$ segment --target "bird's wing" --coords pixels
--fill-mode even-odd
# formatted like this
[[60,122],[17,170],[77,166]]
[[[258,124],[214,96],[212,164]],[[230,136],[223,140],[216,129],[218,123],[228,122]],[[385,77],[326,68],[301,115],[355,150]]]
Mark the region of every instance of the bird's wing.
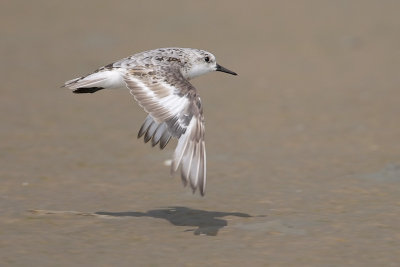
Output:
[[181,167],[181,177],[185,187],[188,181],[194,193],[198,187],[202,196],[204,195],[206,182],[206,156],[204,136],[205,134],[204,119],[202,109],[201,100],[194,86],[189,83],[182,75],[179,69],[171,67],[170,68],[150,66],[152,67],[137,67],[127,70],[124,76],[124,80],[131,93],[139,104],[149,114],[142,126],[137,137],[144,135],[145,143],[151,139],[154,147],[159,142],[161,149],[165,147],[171,137],[175,137],[179,139],[178,144],[175,150],[171,168],[171,172],[175,172]]

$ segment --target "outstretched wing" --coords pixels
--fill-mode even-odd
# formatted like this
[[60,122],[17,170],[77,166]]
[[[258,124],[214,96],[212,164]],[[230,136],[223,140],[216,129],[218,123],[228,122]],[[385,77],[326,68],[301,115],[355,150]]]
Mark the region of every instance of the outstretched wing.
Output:
[[189,182],[194,193],[198,187],[202,196],[204,195],[206,182],[206,155],[204,137],[205,132],[201,101],[196,90],[182,75],[178,68],[156,67],[152,66],[147,68],[138,67],[128,70],[124,75],[124,80],[131,93],[139,104],[149,114],[142,126],[139,132],[138,137],[144,136],[145,143],[151,140],[153,147],[159,143],[161,148],[165,147],[171,137],[175,137],[179,139],[178,144],[175,150],[171,170],[172,174],[177,171],[181,166],[181,177],[185,186]]

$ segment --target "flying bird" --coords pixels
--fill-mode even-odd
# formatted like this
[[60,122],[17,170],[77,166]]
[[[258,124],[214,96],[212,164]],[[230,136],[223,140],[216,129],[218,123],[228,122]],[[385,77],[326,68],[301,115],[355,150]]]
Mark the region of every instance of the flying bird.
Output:
[[188,80],[213,71],[218,71],[236,75],[236,73],[217,64],[215,56],[207,51],[189,48],[161,48],[135,54],[100,68],[90,74],[66,82],[63,86],[69,88],[76,94],[93,93],[105,89],[122,87],[126,86],[137,102],[148,114],[138,133],[138,138],[143,136],[146,143],[151,140],[152,147],[159,144],[160,148],[164,148],[172,137],[177,138],[178,142],[173,157],[171,167],[171,173],[175,173],[180,169],[182,181],[184,185],[190,184],[193,194],[198,189],[203,197],[205,193],[206,181],[206,153],[204,136],[205,131],[202,102],[196,88]]

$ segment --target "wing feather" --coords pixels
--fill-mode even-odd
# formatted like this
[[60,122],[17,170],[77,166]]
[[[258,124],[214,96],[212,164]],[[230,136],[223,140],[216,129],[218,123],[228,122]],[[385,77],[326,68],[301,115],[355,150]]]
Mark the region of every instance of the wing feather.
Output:
[[159,143],[161,149],[164,148],[172,137],[178,138],[178,144],[175,150],[171,167],[171,172],[176,173],[180,167],[182,181],[185,186],[189,183],[194,193],[198,187],[201,195],[204,195],[206,179],[206,157],[204,137],[205,130],[201,102],[196,89],[185,79],[177,68],[171,68],[167,69],[159,67],[152,66],[148,67],[137,67],[126,72],[124,78],[126,85],[137,102],[150,115],[148,115],[138,133],[138,139],[144,135],[144,142],[152,141],[153,147]]

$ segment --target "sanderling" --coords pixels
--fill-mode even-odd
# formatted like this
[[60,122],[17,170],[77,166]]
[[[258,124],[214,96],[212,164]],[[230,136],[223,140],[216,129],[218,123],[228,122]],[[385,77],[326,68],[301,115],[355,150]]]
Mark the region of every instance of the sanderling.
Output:
[[193,194],[198,187],[202,197],[205,193],[206,179],[206,154],[204,137],[205,133],[203,110],[200,97],[195,87],[188,81],[193,78],[214,71],[225,72],[234,75],[238,74],[217,64],[214,55],[206,51],[188,48],[162,48],[139,53],[128,57],[100,68],[91,74],[65,82],[64,87],[72,89],[74,93],[91,93],[108,88],[114,88],[126,86],[137,102],[148,114],[138,133],[138,138],[143,136],[146,143],[151,140],[152,146],[159,144],[160,148],[164,148],[172,137],[178,138],[178,143],[173,156],[171,167],[171,173],[176,173],[180,167],[182,180],[185,187],[189,181]]

